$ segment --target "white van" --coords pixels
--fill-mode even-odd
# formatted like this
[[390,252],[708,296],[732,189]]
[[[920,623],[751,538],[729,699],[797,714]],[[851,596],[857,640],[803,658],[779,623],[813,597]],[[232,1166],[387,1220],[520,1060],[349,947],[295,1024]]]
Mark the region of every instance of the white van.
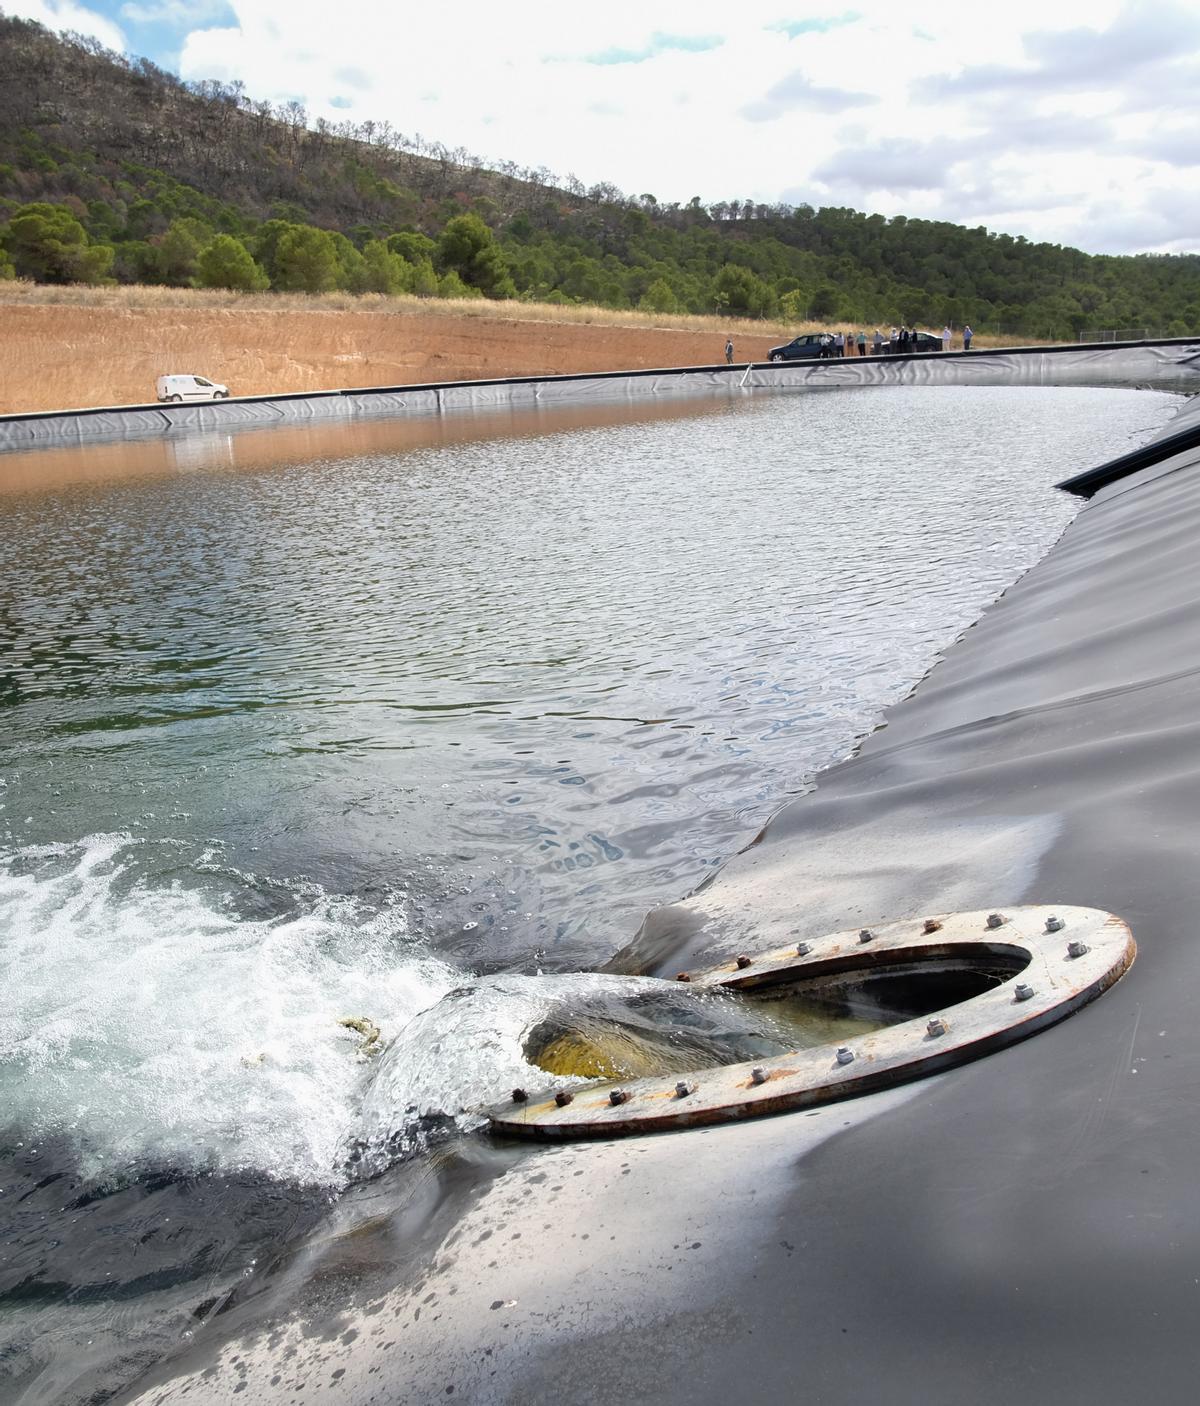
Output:
[[157,381],[157,398],[159,402],[175,402],[213,400],[229,397],[228,386],[212,382],[202,376],[175,374],[160,376]]

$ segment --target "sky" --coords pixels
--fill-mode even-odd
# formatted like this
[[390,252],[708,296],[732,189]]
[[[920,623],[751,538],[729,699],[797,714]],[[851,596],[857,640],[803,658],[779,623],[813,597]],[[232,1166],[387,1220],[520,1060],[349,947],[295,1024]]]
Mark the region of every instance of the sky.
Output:
[[50,0],[0,0],[5,11],[97,37],[111,48],[148,57],[188,79],[241,80],[252,98],[301,101],[313,119],[379,121],[494,161],[508,160],[667,201],[805,203],[953,221],[1100,252],[1200,252],[1200,0],[1007,0],[1002,4],[965,0],[864,0],[854,5],[723,0],[616,0],[593,7],[559,0],[461,0],[436,7],[393,0]]

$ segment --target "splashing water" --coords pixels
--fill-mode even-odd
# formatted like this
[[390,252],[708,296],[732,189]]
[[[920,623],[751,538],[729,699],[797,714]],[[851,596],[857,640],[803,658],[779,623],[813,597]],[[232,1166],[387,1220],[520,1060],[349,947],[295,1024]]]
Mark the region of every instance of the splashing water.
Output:
[[92,836],[75,845],[37,847],[0,856],[0,928],[10,935],[0,954],[0,978],[7,996],[0,1017],[0,1085],[8,1118],[34,1138],[56,1132],[70,1135],[95,1173],[165,1161],[176,1167],[254,1168],[280,1178],[323,1183],[335,1175],[336,1150],[353,1118],[370,1070],[357,1056],[359,1037],[337,1024],[342,1017],[368,1013],[389,1036],[461,978],[441,962],[413,951],[398,911],[363,915],[352,901],[318,894],[301,915],[249,922],[225,912],[207,895],[177,883],[162,890],[129,875],[136,842],[120,834]]

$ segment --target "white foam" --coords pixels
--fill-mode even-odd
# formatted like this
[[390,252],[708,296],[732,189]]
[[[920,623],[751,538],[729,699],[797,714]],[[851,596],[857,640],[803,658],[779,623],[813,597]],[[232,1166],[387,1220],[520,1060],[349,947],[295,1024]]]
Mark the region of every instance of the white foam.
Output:
[[135,843],[128,835],[105,835],[68,845],[0,855],[0,1099],[5,1121],[27,1129],[31,1137],[64,1132],[74,1138],[94,1173],[165,1162],[177,1167],[253,1168],[281,1177],[326,1183],[338,1179],[338,1149],[353,1123],[372,1068],[355,1057],[360,1038],[336,1024],[340,1016],[367,1015],[390,1037],[464,978],[445,964],[412,951],[399,912],[363,918],[352,902],[318,894],[304,916],[250,922],[223,911],[206,895],[178,885],[160,888],[130,879]]
[[[574,1004],[600,994],[624,997],[663,986],[655,979],[588,973],[528,976],[509,974],[459,981],[459,990],[452,991],[433,1007],[416,1016],[397,1035],[383,1057],[362,1106],[357,1135],[374,1146],[385,1142],[414,1118],[443,1112],[467,1128],[483,1124],[482,1108],[506,1098],[513,1088],[532,1080],[535,1087],[547,1085],[553,1077],[526,1061],[522,1048],[527,1031],[559,1006]],[[553,1076],[554,1085],[587,1083],[581,1078]]]

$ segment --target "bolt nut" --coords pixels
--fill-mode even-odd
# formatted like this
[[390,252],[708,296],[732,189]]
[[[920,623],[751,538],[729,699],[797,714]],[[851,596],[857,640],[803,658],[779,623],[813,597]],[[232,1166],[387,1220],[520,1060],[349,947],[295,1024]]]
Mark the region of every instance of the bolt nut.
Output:
[[570,1090],[560,1090],[555,1093],[555,1102],[557,1106],[561,1108],[567,1106],[573,1101],[574,1095]]
[[1067,951],[1070,958],[1078,958],[1087,954],[1090,950],[1089,945],[1080,940],[1074,940],[1068,943]]
[[511,1095],[513,1103],[525,1103],[528,1099],[528,1094],[526,1090],[518,1087],[513,1089]]
[[812,951],[811,946],[808,942],[800,941],[796,947],[796,955],[801,956],[806,956]]
[[740,970],[744,969],[752,965],[752,959],[747,955],[743,954],[739,954],[735,959],[736,968]]
[[676,975],[676,981],[686,983],[691,981],[690,975],[686,972],[681,972]]
[[837,1063],[841,1065],[846,1065],[854,1061],[855,1056],[853,1051],[848,1047],[842,1046],[837,1049],[836,1056]]
[[869,928],[864,928],[859,931],[858,937],[860,943],[864,944],[873,940],[875,935]]
[[1045,927],[1046,932],[1057,932],[1061,930],[1065,927],[1064,921],[1056,916],[1052,915],[1047,917]]
[[996,929],[1004,925],[1006,920],[1000,913],[990,913],[986,920],[986,925],[988,929]]
[[687,1097],[694,1090],[694,1086],[691,1082],[684,1080],[676,1082],[675,1091],[677,1097],[682,1098]]
[[1021,1002],[1028,1000],[1034,995],[1034,989],[1027,983],[1022,982],[1016,985],[1014,995],[1016,1001]]
[[628,1101],[630,1096],[627,1091],[620,1089],[612,1089],[609,1093],[609,1101],[612,1106],[618,1106]]
[[936,1017],[929,1020],[927,1024],[927,1032],[930,1037],[939,1037],[945,1035],[947,1030],[946,1022],[940,1018]]
[[942,928],[942,923],[936,919],[932,918],[927,918],[924,922],[923,929],[926,934],[932,934]]
[[764,1068],[759,1065],[751,1069],[750,1078],[752,1083],[756,1085],[764,1084],[767,1080],[767,1074]]

